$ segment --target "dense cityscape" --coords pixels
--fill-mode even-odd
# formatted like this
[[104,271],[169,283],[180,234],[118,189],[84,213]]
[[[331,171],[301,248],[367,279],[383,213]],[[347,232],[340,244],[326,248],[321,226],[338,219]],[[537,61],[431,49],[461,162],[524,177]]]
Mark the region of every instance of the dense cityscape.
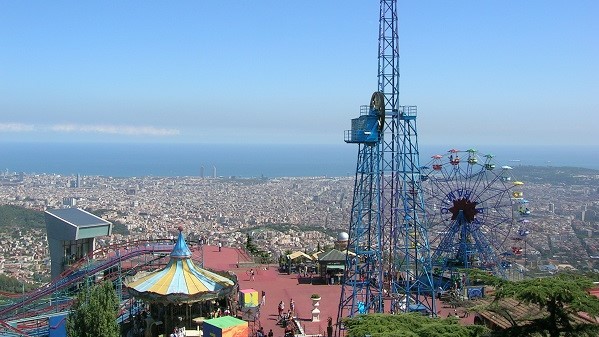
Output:
[[[273,261],[287,250],[299,250],[311,253],[322,247],[331,245],[337,233],[347,230],[351,204],[353,178],[308,177],[304,178],[249,179],[184,177],[141,177],[119,178],[115,177],[43,174],[4,174],[0,188],[1,203],[41,211],[54,208],[75,207],[87,210],[119,226],[123,230],[115,230],[111,236],[98,240],[100,245],[145,239],[175,238],[177,226],[184,226],[192,241],[203,240],[205,244],[239,247],[244,246],[248,233],[260,249],[269,253]],[[547,167],[518,167],[513,171],[525,181],[524,192],[532,210],[528,223],[529,234],[526,239],[526,251],[515,259],[529,274],[541,274],[565,269],[592,270],[598,268],[599,254],[599,219],[598,215],[599,173],[593,170]],[[30,228],[16,232],[3,230],[1,238],[0,272],[28,282],[49,280],[49,257],[44,228]]]
[[[270,1],[230,4],[188,1],[140,6],[128,2],[86,3],[82,5],[10,2],[2,5],[4,95],[0,102],[1,163],[0,180],[0,336],[207,337],[417,337],[599,336],[599,149],[596,135],[597,83],[596,2],[495,2],[460,3],[383,0],[378,2],[320,3],[317,10],[300,2]],[[456,147],[429,156],[423,144],[449,144]],[[341,142],[357,146],[357,153],[337,149]],[[490,153],[476,150],[486,144]]]

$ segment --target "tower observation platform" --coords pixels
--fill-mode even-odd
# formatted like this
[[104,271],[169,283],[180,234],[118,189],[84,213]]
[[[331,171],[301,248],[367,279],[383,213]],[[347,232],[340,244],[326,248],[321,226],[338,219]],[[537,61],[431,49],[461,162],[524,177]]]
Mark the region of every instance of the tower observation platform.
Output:
[[51,275],[53,280],[67,269],[70,264],[75,262],[94,251],[95,247],[95,237],[111,235],[112,231],[112,223],[107,221],[81,209],[75,208],[67,208],[63,209],[54,209],[45,211],[45,218],[49,250],[51,257]]

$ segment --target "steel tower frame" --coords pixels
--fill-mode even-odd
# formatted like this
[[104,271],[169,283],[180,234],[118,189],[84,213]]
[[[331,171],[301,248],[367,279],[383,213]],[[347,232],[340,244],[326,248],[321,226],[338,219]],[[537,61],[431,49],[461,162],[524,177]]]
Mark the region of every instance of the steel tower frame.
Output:
[[385,313],[385,301],[391,299],[390,312],[405,312],[415,310],[436,313],[430,251],[421,188],[421,177],[416,127],[416,106],[399,106],[399,50],[397,0],[380,0],[378,54],[378,91],[373,94],[369,107],[361,107],[360,117],[352,120],[352,129],[345,132],[345,142],[359,144],[349,232],[348,250],[341,292],[337,322],[336,336],[341,336],[343,328],[341,319],[365,313]]
[[394,252],[390,267],[392,271],[390,275],[391,293],[391,313],[414,311],[425,312],[436,316],[435,291],[431,255],[425,209],[421,183],[422,178],[417,138],[416,118],[417,106],[400,106],[398,113],[399,136],[398,141],[400,146],[398,159],[399,163],[397,171],[399,183],[399,195],[401,199],[398,212],[401,218],[396,217],[393,226],[395,232],[391,236],[392,244],[390,249]]

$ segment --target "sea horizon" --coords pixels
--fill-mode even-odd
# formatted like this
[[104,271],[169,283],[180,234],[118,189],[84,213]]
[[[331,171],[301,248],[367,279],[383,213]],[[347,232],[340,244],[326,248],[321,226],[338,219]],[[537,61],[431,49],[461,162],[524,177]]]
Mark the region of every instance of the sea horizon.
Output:
[[[215,169],[218,177],[311,177],[322,176],[333,177],[354,176],[358,147],[354,144],[327,144],[323,145],[309,144],[201,144],[189,143],[177,144],[155,143],[53,143],[31,142],[5,142],[0,145],[0,171],[5,172],[23,172],[29,174],[92,175],[122,177],[147,176],[199,176],[203,173],[205,177],[212,177]],[[567,167],[576,167],[599,170],[599,150],[592,146],[515,146],[507,145],[474,147],[482,154],[494,154],[495,164],[515,166],[521,165]],[[419,149],[420,155],[420,165],[426,165],[433,154],[443,154],[451,148],[465,150],[471,147],[453,147],[433,145],[421,145]]]

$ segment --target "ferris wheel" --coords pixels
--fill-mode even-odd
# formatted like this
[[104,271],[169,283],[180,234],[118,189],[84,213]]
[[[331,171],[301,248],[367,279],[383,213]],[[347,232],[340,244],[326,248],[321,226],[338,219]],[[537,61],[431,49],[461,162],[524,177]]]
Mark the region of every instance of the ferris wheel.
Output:
[[491,155],[480,154],[474,149],[463,151],[453,149],[442,155],[434,155],[429,163],[422,168],[422,190],[425,203],[433,266],[437,273],[466,268],[479,268],[489,270],[499,276],[504,276],[509,263],[506,257],[510,252],[511,237],[517,230],[516,222],[522,205],[523,195],[521,190],[522,182],[513,180],[510,173],[512,168],[508,166],[497,167]]

